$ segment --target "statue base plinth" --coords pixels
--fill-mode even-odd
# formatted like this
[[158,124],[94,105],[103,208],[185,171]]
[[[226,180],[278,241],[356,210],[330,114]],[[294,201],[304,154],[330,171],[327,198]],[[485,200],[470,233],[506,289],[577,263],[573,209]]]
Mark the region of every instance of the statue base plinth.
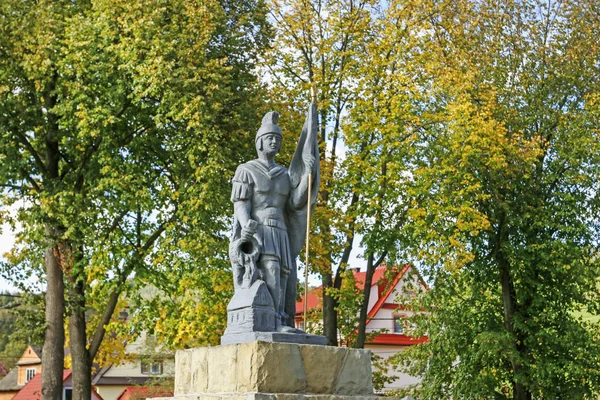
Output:
[[221,345],[248,343],[256,341],[269,342],[290,343],[314,345],[327,345],[327,340],[325,336],[302,333],[267,332],[246,332],[231,334],[225,333],[221,338]]
[[374,400],[378,398],[373,393],[371,363],[371,354],[369,350],[356,349],[288,343],[264,342],[253,342],[183,350],[176,353],[175,388],[173,400],[215,400],[219,399],[254,400],[324,400],[328,399],[343,400]]

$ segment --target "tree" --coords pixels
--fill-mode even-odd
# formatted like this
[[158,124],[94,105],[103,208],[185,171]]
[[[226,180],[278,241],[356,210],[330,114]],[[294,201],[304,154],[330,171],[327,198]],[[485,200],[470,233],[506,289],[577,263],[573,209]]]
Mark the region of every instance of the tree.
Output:
[[349,109],[344,129],[344,137],[346,149],[337,201],[344,200],[349,205],[345,215],[351,219],[351,231],[362,236],[361,244],[366,260],[365,289],[362,295],[355,347],[363,348],[367,339],[366,329],[369,302],[375,269],[385,261],[399,266],[408,260],[402,250],[412,245],[413,241],[407,228],[409,224],[408,211],[420,203],[422,195],[411,193],[410,189],[413,184],[412,170],[417,160],[415,133],[427,103],[422,92],[422,79],[416,73],[412,62],[414,41],[408,30],[402,28],[402,21],[386,3],[376,20],[372,22],[371,33],[362,53],[358,69],[355,101]]
[[[338,322],[336,293],[341,289],[342,276],[353,249],[356,222],[351,211],[362,198],[358,193],[353,193],[344,162],[344,143],[347,133],[344,128],[344,116],[354,104],[358,96],[355,85],[360,76],[359,67],[368,42],[372,37],[373,20],[379,11],[376,1],[361,1],[338,2],[320,1],[295,1],[284,5],[277,1],[272,2],[271,15],[276,33],[273,46],[274,51],[267,53],[265,67],[269,73],[272,96],[287,98],[293,104],[307,104],[310,86],[315,84],[318,89],[319,126],[321,153],[321,190],[313,221],[313,235],[311,239],[311,266],[322,276],[323,296],[323,334],[327,337],[328,345],[337,345]],[[292,112],[298,110],[293,106],[289,106]]]
[[600,343],[599,324],[577,317],[583,308],[597,314],[600,298],[597,285],[600,274],[597,252],[599,203],[600,143],[598,135],[599,50],[595,40],[600,24],[597,2],[549,1],[499,2],[459,1],[417,1],[390,3],[390,14],[401,17],[396,29],[410,31],[415,43],[410,52],[417,67],[412,70],[426,96],[428,112],[419,115],[416,164],[412,171],[411,198],[423,197],[409,212],[411,234],[415,241],[410,251],[434,284],[413,306],[428,313],[415,314],[416,333],[428,334],[429,342],[411,349],[397,357],[413,375],[424,371],[421,386],[415,390],[419,398],[508,398],[517,399],[548,398],[596,398],[600,389],[599,363]]
[[[3,205],[7,207],[22,199],[17,218],[23,225],[18,244],[9,258],[14,266],[43,275],[46,280],[46,330],[43,355],[43,399],[61,399],[66,288],[75,398],[90,398],[90,368],[121,294],[128,289],[128,278],[140,279],[156,271],[173,243],[203,230],[206,237],[217,236],[223,229],[223,199],[226,185],[222,178],[246,153],[249,122],[256,120],[257,88],[252,71],[254,59],[267,40],[262,3],[204,2],[201,6],[182,1],[143,2],[119,1],[74,2],[70,1],[24,2],[10,0],[0,4],[1,28],[0,51],[0,154],[5,161],[0,168]],[[99,317],[92,336],[88,338],[86,313],[91,304]]]

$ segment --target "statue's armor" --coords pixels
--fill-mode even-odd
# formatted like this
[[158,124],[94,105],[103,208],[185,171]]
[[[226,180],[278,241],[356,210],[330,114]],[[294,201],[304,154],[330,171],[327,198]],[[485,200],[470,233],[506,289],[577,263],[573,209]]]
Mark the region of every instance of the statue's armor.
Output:
[[256,237],[262,245],[261,254],[278,256],[282,270],[288,272],[293,265],[285,217],[285,209],[288,202],[291,190],[291,182],[286,168],[276,165],[269,170],[257,160],[254,160],[239,166],[233,180],[232,201],[251,200],[251,218],[258,222]]
[[254,188],[251,201],[252,207],[251,217],[261,225],[275,226],[286,230],[284,211],[286,205],[291,191],[291,185],[289,177],[287,173],[282,173],[277,176],[270,179],[261,173],[253,173],[254,183]]

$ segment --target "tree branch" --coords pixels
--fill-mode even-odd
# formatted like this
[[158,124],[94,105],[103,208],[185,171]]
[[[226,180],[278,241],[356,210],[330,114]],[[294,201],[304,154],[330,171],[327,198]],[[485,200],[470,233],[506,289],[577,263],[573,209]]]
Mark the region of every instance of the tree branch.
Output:
[[115,288],[110,294],[108,303],[100,320],[97,326],[89,348],[90,359],[93,360],[101,344],[106,332],[106,325],[110,322],[118,301],[119,297],[122,292],[122,288],[127,278],[134,268],[139,259],[143,257],[145,252],[148,251],[161,234],[165,231],[167,222],[171,222],[175,216],[175,212],[172,217],[166,222],[161,223],[154,233],[149,237],[141,248],[139,248],[137,253],[133,255],[120,275]]
[[40,156],[29,141],[25,135],[20,132],[16,132],[20,142],[27,150],[31,154],[35,161],[35,163],[40,170],[43,175],[47,174],[47,169]]
[[42,191],[42,190],[38,183],[22,168],[20,170],[24,177],[33,187],[38,193]]

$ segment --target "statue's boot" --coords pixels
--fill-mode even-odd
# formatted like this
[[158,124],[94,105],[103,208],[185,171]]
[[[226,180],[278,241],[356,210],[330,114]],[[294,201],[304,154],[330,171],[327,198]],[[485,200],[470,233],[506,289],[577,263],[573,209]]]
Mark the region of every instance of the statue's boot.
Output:
[[304,332],[293,327],[288,326],[283,322],[281,321],[287,321],[288,317],[287,314],[283,313],[278,313],[278,317],[280,322],[278,326],[276,328],[278,332],[289,333],[304,333]]
[[277,328],[277,332],[288,333],[305,333],[295,328],[287,326],[288,325],[279,325]]

